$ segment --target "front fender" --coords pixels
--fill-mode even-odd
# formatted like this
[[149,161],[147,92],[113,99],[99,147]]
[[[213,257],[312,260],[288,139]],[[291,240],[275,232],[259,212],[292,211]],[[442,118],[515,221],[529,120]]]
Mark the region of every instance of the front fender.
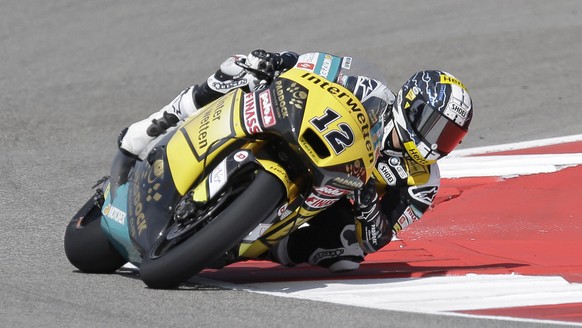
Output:
[[227,184],[229,180],[240,172],[251,169],[255,169],[259,167],[272,174],[280,180],[285,187],[287,195],[291,194],[295,188],[286,171],[281,165],[274,161],[256,158],[250,150],[239,149],[230,154],[215,167],[193,191],[193,200],[197,202],[207,202],[220,192]]

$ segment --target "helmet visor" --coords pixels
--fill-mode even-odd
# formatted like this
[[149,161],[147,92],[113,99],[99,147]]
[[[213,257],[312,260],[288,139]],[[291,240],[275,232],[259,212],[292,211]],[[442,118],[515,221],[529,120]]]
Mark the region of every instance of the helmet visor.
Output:
[[412,124],[418,135],[423,137],[424,141],[436,148],[436,150],[444,156],[451,152],[461,141],[467,131],[462,128],[428,105],[425,105],[425,107],[420,114],[415,117],[415,121]]

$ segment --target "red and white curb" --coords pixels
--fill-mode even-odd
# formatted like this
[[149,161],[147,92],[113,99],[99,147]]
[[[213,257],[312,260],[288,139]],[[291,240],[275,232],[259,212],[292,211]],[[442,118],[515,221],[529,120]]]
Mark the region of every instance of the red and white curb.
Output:
[[[527,179],[543,173],[552,173],[582,165],[582,135],[489,147],[483,147],[456,151],[440,162],[444,197],[441,211],[427,214],[428,218],[418,223],[419,229],[394,241],[386,249],[371,255],[356,273],[348,276],[333,276],[318,268],[304,267],[290,269],[263,262],[245,262],[215,271],[210,271],[192,279],[195,282],[272,295],[388,310],[495,318],[510,320],[545,322],[582,326],[582,260],[570,261],[582,244],[581,228],[577,223],[581,213],[557,203],[555,211],[550,208],[551,218],[519,216],[519,206],[526,206],[531,211],[537,211],[526,204],[538,203],[548,207],[535,199],[527,200],[520,199],[526,190],[535,197],[553,194],[556,201],[573,202],[562,197],[571,190],[556,190],[561,183],[555,179],[562,179],[571,184],[582,170],[559,176],[554,179]],[[501,193],[512,195],[516,196],[498,209],[499,215],[490,213],[497,206],[486,201],[503,202],[494,196]],[[523,184],[507,182],[516,177],[527,177]],[[448,215],[449,211],[459,207],[470,208]],[[482,190],[472,188],[489,182],[489,187]],[[457,204],[450,200],[464,193]],[[517,220],[517,225],[510,225],[507,220]],[[453,234],[456,227],[464,231]],[[497,181],[505,182],[498,187]]]
[[[224,286],[263,294],[327,302],[378,309],[436,314],[447,312],[454,314],[459,311],[492,308],[502,308],[582,302],[582,284],[572,284],[560,277],[508,275],[486,275],[468,274],[463,276],[451,276],[420,278],[390,279],[355,279],[344,281],[330,280],[268,283],[254,283],[242,285],[229,285]],[[212,283],[206,279],[198,282]]]

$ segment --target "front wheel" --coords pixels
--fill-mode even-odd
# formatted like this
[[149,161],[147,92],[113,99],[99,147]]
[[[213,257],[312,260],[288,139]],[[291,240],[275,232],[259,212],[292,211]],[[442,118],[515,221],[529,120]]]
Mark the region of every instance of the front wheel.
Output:
[[258,171],[254,179],[244,191],[235,195],[226,195],[230,198],[228,206],[214,217],[210,222],[192,235],[171,248],[164,251],[162,255],[157,255],[156,245],[153,250],[144,256],[140,266],[140,275],[145,284],[151,288],[173,288],[206,268],[221,255],[235,247],[246,235],[272,212],[284,196],[284,189],[282,184],[275,176],[263,171]]

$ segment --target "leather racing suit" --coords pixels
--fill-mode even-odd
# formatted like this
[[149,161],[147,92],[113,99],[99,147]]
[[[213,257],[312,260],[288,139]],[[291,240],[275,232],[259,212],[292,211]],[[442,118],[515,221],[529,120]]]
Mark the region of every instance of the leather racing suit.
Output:
[[[283,240],[267,254],[268,258],[288,266],[304,263],[326,267],[333,271],[346,271],[356,269],[366,254],[377,251],[389,243],[393,235],[419,219],[432,204],[439,187],[440,175],[437,164],[421,165],[409,157],[404,150],[396,148],[391,138],[394,127],[391,110],[395,95],[383,84],[370,78],[343,75],[339,68],[334,76],[323,76],[353,91],[365,107],[375,96],[385,102],[388,109],[380,153],[373,175],[369,182],[350,199],[342,199],[312,219],[308,227],[302,227]],[[330,58],[338,59],[343,64],[353,59],[349,57],[339,57],[324,53],[310,53],[299,55],[293,52],[272,53],[256,50],[247,56],[241,55],[232,56],[222,63],[219,69],[200,85],[191,86],[180,93],[173,101],[146,119],[133,124],[122,132],[119,139],[120,149],[129,156],[143,158],[147,152],[146,145],[169,128],[188,118],[200,108],[236,88],[241,88],[246,92],[260,88],[263,81],[234,63],[241,60],[251,66],[272,65],[272,70],[281,71],[294,67],[313,70]],[[266,56],[270,58],[266,61],[257,59]]]

